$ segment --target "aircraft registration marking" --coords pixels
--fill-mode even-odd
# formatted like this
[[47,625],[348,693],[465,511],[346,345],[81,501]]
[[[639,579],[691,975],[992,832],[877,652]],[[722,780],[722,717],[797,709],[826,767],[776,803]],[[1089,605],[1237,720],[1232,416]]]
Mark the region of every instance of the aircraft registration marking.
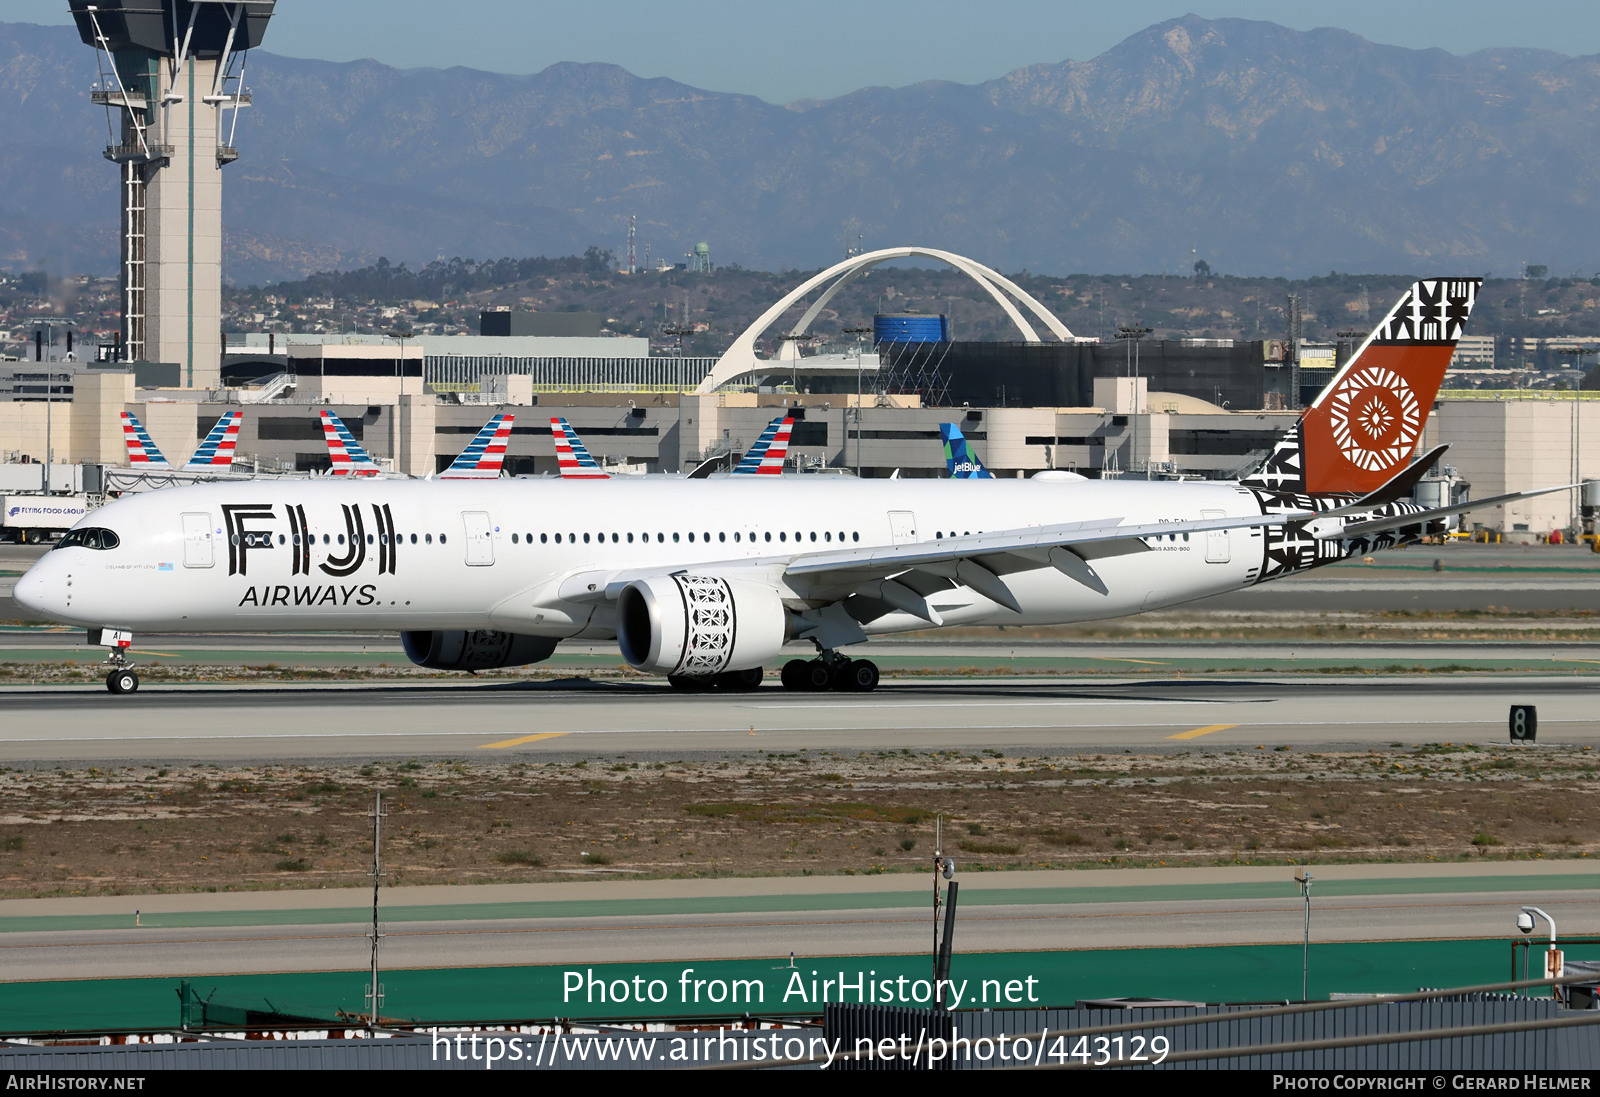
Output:
[[480,745],[480,749],[490,749],[507,748],[543,740],[564,736],[571,733],[542,733],[486,744]]
[[1197,728],[1184,732],[1168,736],[1168,740],[1189,740],[1213,733],[1230,729],[1239,726],[1235,724],[1215,724]]

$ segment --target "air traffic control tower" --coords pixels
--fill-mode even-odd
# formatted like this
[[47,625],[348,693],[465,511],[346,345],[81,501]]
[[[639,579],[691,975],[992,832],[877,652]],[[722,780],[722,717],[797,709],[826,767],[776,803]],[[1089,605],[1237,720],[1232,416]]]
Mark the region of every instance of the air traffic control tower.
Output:
[[178,363],[183,387],[215,388],[220,382],[221,336],[221,168],[238,157],[234,140],[239,110],[251,101],[242,79],[246,52],[260,43],[276,0],[68,0],[82,41],[96,48],[101,73],[91,98],[106,107],[111,142],[103,155],[120,167],[122,360]]

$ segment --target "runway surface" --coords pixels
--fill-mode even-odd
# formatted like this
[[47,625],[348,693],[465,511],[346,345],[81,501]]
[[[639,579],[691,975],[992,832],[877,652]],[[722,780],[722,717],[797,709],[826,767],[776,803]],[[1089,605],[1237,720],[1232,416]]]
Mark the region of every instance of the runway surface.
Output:
[[1511,705],[1536,705],[1540,744],[1600,744],[1600,679],[1568,675],[1503,679],[1460,675],[1164,677],[1153,680],[1030,679],[1025,681],[915,680],[888,685],[871,694],[802,694],[769,687],[747,694],[684,694],[655,683],[603,685],[583,681],[500,685],[271,687],[249,688],[169,686],[116,698],[99,686],[1,690],[0,763],[207,761],[249,762],[439,756],[487,762],[530,756],[561,758],[628,753],[672,758],[794,749],[1002,749],[1009,753],[1102,750],[1234,749],[1285,744],[1301,749],[1361,749],[1427,741],[1505,743]]
[[[879,955],[920,951],[930,931],[929,895],[902,876],[884,885],[895,892],[815,893],[849,886],[844,880],[697,882],[663,881],[610,886],[620,893],[733,892],[685,912],[656,912],[642,896],[635,915],[537,913],[526,917],[477,917],[461,907],[411,907],[399,918],[394,893],[386,893],[383,956],[387,967],[463,967],[517,964],[578,964],[850,954]],[[1298,943],[1305,912],[1286,867],[1015,874],[969,879],[959,916],[964,949],[1003,951]],[[248,924],[181,925],[181,914],[148,910],[145,927],[132,926],[132,908],[141,904],[204,906],[207,896],[123,897],[122,928],[13,930],[0,933],[0,960],[6,980],[120,977],[359,969],[370,959],[360,908],[328,913],[338,920],[311,919],[315,905],[296,911],[293,896],[234,896],[230,901],[280,902],[281,910],[216,914],[213,921]],[[1318,942],[1508,937],[1520,904],[1538,904],[1572,932],[1585,932],[1592,907],[1593,865],[1541,865],[1477,866],[1336,866],[1315,869],[1326,893],[1315,898],[1314,925]],[[1152,883],[1163,880],[1201,881],[1169,885],[1173,899],[1151,898]],[[1047,876],[1061,888],[1005,887],[1009,883]],[[8,910],[46,908],[50,900],[3,903]],[[1093,901],[1074,901],[1070,885],[1076,880]]]

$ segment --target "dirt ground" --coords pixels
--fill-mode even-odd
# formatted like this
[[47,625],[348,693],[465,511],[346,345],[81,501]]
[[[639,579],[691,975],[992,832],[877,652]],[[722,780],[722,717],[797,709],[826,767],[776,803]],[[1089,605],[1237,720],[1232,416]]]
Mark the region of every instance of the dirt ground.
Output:
[[194,766],[0,770],[0,896],[13,897],[359,885],[370,867],[373,793],[384,793],[384,860],[388,885],[550,880],[605,874],[662,876],[870,874],[922,870],[933,853],[935,815],[945,816],[946,847],[968,871],[1051,867],[1600,856],[1600,832],[1591,809],[1600,774],[1588,749],[1399,743],[1373,752],[1302,754],[1284,747],[1142,756],[1129,753],[1005,756],[998,752],[749,753],[723,762],[602,759],[486,765],[449,762],[259,767]]

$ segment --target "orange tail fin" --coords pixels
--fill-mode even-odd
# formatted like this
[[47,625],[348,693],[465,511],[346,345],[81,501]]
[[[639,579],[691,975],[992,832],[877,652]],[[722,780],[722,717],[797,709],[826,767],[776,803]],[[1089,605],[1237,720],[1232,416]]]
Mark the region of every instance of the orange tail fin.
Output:
[[1307,494],[1367,494],[1393,478],[1411,458],[1482,281],[1470,279],[1424,279],[1413,284],[1305,412],[1262,467],[1242,483],[1249,486]]

